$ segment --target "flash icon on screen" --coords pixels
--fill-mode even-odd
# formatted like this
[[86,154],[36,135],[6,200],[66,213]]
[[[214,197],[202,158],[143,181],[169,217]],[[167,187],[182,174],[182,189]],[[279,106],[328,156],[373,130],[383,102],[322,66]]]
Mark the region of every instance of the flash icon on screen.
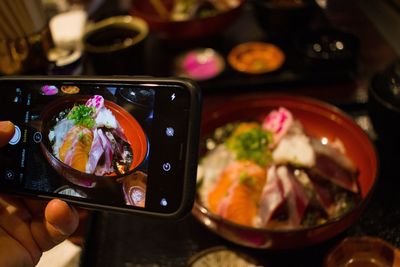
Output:
[[171,96],[171,101],[174,101],[175,97],[176,99],[176,94],[174,92]]

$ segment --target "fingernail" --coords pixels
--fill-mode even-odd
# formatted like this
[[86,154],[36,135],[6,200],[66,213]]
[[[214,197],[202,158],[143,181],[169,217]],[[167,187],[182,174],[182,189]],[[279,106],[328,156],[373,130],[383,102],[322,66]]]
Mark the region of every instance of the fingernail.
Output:
[[0,129],[3,130],[10,130],[14,128],[15,127],[14,124],[10,121],[0,121]]

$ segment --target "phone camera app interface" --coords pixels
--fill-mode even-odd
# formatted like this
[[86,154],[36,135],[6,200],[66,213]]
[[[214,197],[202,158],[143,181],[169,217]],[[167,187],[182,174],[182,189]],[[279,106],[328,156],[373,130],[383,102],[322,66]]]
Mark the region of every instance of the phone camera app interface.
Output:
[[[15,125],[15,134],[6,147],[0,148],[0,160],[4,162],[4,166],[0,166],[0,186],[21,186],[28,192],[44,192],[65,195],[71,198],[84,198],[90,202],[108,205],[146,207],[146,201],[150,130],[153,118],[155,93],[153,89],[135,85],[113,86],[104,85],[98,86],[82,84],[38,84],[6,91],[6,105],[2,109],[0,120],[11,120]],[[167,129],[167,134],[173,136],[173,129]],[[12,114],[11,116],[5,117],[5,114]]]

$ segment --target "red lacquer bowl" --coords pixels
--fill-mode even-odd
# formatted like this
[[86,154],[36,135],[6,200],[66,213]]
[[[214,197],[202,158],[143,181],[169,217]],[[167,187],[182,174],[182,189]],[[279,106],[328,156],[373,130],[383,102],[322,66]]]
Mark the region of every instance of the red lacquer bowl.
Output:
[[91,96],[71,96],[57,99],[44,108],[42,115],[42,125],[41,130],[43,137],[41,145],[43,153],[50,164],[59,174],[74,184],[85,187],[93,187],[102,179],[113,178],[117,178],[131,174],[144,160],[146,158],[148,149],[148,143],[146,134],[136,119],[121,107],[113,102],[105,100],[105,107],[109,109],[113,114],[123,130],[129,143],[131,145],[133,153],[133,160],[129,171],[123,175],[112,173],[105,176],[99,176],[82,172],[71,167],[65,164],[53,155],[51,151],[51,147],[49,143],[48,135],[50,130],[54,125],[52,121],[55,115],[64,110],[72,107],[76,104],[84,104]]
[[[160,15],[150,1],[136,0],[132,0],[132,5],[131,14],[142,18],[149,24],[150,30],[160,34],[162,38],[170,40],[197,40],[209,37],[224,31],[229,26],[239,17],[242,8],[246,1],[245,0],[241,0],[239,5],[236,7],[209,17],[190,19],[191,20],[174,21],[164,18]],[[174,1],[172,0],[159,0],[168,11],[172,9]]]
[[256,120],[260,121],[273,109],[280,107],[285,107],[291,111],[294,117],[300,120],[308,134],[318,138],[327,138],[330,142],[337,138],[341,140],[346,150],[347,155],[353,160],[359,170],[358,180],[361,191],[362,200],[356,207],[341,217],[318,226],[289,230],[252,228],[236,224],[212,213],[196,199],[192,212],[195,217],[210,230],[230,241],[244,246],[256,248],[287,249],[303,247],[324,241],[342,232],[354,223],[360,216],[370,197],[377,179],[378,165],[377,153],[373,144],[365,132],[348,116],[344,112],[329,104],[314,99],[292,96],[271,94],[261,96],[246,96],[236,97],[226,101],[222,104],[213,108],[206,109],[203,114],[202,129],[202,137],[211,134],[216,128],[231,122],[247,120]]

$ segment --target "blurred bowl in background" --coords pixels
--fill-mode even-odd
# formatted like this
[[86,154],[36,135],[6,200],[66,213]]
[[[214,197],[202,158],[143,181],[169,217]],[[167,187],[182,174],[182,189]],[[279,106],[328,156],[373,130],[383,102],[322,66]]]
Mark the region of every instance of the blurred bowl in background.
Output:
[[374,267],[384,267],[399,266],[400,262],[400,255],[398,250],[394,246],[379,238],[370,236],[361,236],[359,237],[348,237],[341,241],[327,256],[324,261],[324,267],[349,267],[353,266]]
[[296,34],[295,41],[295,46],[303,58],[303,66],[305,65],[309,68],[315,70],[322,70],[353,69],[357,66],[357,63],[359,51],[359,40],[353,34],[329,28],[323,29],[313,30],[306,33],[302,32]]
[[[197,16],[182,20],[172,20],[170,16],[175,1],[171,0],[153,0],[149,1],[137,0],[132,0],[132,5],[131,14],[143,18],[149,25],[151,31],[158,33],[161,38],[171,40],[200,40],[222,32],[234,22],[239,16],[242,8],[246,2],[246,0],[237,0],[238,4],[234,7],[224,11],[213,14],[208,16],[198,17]],[[164,10],[165,15],[162,16],[160,11],[156,7],[161,5]],[[218,3],[223,1],[214,1]]]
[[348,157],[352,159],[359,171],[358,180],[361,193],[361,200],[350,210],[343,215],[320,225],[308,227],[304,226],[293,229],[273,228],[258,228],[241,225],[225,219],[213,213],[203,205],[197,196],[192,213],[205,227],[226,239],[240,245],[255,248],[282,249],[293,249],[312,245],[324,241],[337,235],[349,227],[359,218],[367,204],[377,180],[378,170],[378,158],[374,146],[365,132],[349,117],[343,112],[337,108],[324,102],[304,97],[268,94],[264,96],[241,96],[226,101],[222,104],[205,110],[203,116],[201,134],[203,140],[211,134],[218,128],[229,123],[241,121],[259,121],[272,110],[281,107],[285,107],[302,123],[307,134],[319,138],[325,138],[330,143],[337,139],[342,142]]
[[307,0],[251,0],[252,5],[254,10],[256,19],[269,38],[274,41],[282,41],[290,40],[296,32],[304,30],[307,28],[308,24],[312,17],[314,4],[313,1]]
[[0,74],[6,75],[31,74],[29,75],[45,74],[48,66],[47,54],[54,45],[52,36],[48,26],[47,25],[40,31],[27,36],[18,38],[14,40],[9,40],[0,38]]
[[400,146],[400,128],[395,126],[400,120],[400,60],[396,60],[382,72],[376,74],[372,80],[369,89],[369,96],[368,100],[369,112],[374,128],[378,134],[378,135],[381,140],[385,140],[385,147],[396,154]]
[[129,16],[118,16],[111,17],[95,23],[89,26],[83,37],[83,42],[85,55],[88,62],[96,74],[105,75],[118,75],[143,74],[145,71],[144,61],[145,41],[149,31],[147,23],[141,18]]
[[238,45],[233,48],[228,55],[228,61],[231,67],[237,71],[249,74],[260,74],[272,72],[277,70],[281,68],[285,61],[286,57],[284,52],[277,46],[271,43],[259,42],[247,42]]

